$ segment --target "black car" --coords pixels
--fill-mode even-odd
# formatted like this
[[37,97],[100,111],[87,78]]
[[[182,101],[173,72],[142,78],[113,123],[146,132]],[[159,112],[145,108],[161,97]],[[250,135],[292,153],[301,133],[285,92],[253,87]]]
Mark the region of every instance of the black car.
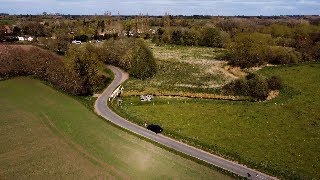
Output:
[[157,134],[163,132],[163,129],[158,125],[150,124],[152,125],[148,125],[147,128],[147,129],[152,131],[156,133]]

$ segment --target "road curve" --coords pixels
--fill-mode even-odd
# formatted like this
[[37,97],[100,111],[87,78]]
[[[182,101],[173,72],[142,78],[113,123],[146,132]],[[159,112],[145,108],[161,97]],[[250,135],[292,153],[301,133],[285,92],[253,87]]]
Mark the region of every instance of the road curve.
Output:
[[154,133],[142,127],[132,123],[121,117],[112,111],[107,105],[107,101],[110,96],[115,89],[128,78],[128,74],[124,72],[118,68],[113,66],[108,66],[109,70],[110,68],[114,74],[114,80],[107,88],[98,98],[95,103],[95,112],[107,120],[115,124],[136,134],[144,137],[170,148],[201,160],[213,165],[221,168],[236,174],[240,176],[246,177],[250,179],[278,179],[247,167],[225,159],[188,145],[167,137],[163,135]]

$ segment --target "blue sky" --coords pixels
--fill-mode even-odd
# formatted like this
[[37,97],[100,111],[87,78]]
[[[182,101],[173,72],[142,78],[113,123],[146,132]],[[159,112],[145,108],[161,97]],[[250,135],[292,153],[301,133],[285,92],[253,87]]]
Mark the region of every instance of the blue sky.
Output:
[[173,15],[191,15],[195,14],[208,15],[291,15],[295,14],[312,15],[320,15],[320,0],[292,0],[288,1],[282,0],[204,0],[0,0],[0,12],[14,14],[39,14],[43,12],[53,13],[76,14],[102,14],[107,11],[109,11],[116,15],[119,10],[120,14],[130,15],[142,13],[152,15],[161,15],[167,12]]

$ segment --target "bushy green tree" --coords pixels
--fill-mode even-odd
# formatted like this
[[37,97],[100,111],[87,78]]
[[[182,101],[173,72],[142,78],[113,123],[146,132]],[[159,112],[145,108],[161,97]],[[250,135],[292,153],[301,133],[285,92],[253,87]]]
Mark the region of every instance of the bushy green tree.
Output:
[[67,63],[71,70],[75,72],[81,79],[85,88],[87,89],[88,94],[92,94],[96,89],[99,85],[101,79],[98,74],[98,59],[97,54],[98,56],[97,49],[93,46],[89,44],[88,45],[82,46],[71,46],[67,52],[66,57],[66,59]]
[[265,78],[258,76],[254,76],[254,77],[247,80],[247,82],[249,89],[249,95],[254,98],[258,100],[264,100],[268,97],[269,91],[268,83],[267,82]]
[[0,78],[9,78],[19,76],[31,75],[41,80],[46,81],[63,90],[69,93],[77,95],[84,95],[88,94],[87,90],[83,86],[81,79],[75,72],[66,67],[61,57],[55,54],[37,47],[32,47],[29,49],[22,48],[21,46],[7,45],[0,45],[0,51],[2,51],[0,58]]
[[223,37],[221,33],[218,29],[209,27],[206,27],[201,30],[201,34],[199,42],[199,45],[203,46],[212,47],[217,47],[221,48],[223,45]]
[[181,31],[180,30],[176,30],[172,32],[172,43],[178,45],[182,45],[183,43],[183,36]]
[[138,40],[135,45],[134,53],[131,62],[132,66],[129,72],[129,73],[135,77],[140,79],[144,79],[149,78],[155,75],[156,71],[156,63],[154,58],[152,52],[143,41],[139,40]]
[[232,65],[239,66],[243,68],[262,65],[268,62],[267,58],[268,52],[268,48],[273,45],[275,44],[273,39],[272,39],[271,35],[269,35],[258,33],[243,33],[239,34],[234,37],[234,41],[227,46],[231,53],[230,62]]
[[278,76],[273,76],[269,78],[268,77],[267,81],[269,89],[274,90],[278,90],[282,88],[282,81],[280,77]]
[[267,59],[269,63],[276,64],[292,64],[297,63],[299,62],[301,58],[301,54],[298,52],[297,52],[292,48],[283,47],[279,46],[273,46],[269,47],[269,50]]
[[152,52],[144,42],[143,40],[132,38],[123,38],[125,39],[114,40],[110,40],[103,45],[102,49],[99,50],[99,57],[101,57],[104,62],[108,64],[112,64],[120,67],[126,70],[133,76],[140,79],[144,79],[152,77],[156,72],[156,62],[153,56]]
[[270,91],[273,90],[279,90],[282,86],[282,82],[280,78],[276,76],[273,76],[267,79],[266,78],[256,74],[251,73],[244,78],[235,80],[228,84],[223,87],[224,93],[226,94],[242,96],[249,96],[257,100],[265,100],[268,96]]

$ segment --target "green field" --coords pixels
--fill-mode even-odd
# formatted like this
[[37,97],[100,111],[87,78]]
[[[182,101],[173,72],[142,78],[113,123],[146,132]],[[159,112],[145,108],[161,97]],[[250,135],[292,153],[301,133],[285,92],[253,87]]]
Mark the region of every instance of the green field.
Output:
[[0,20],[0,25],[11,25],[15,23],[15,21],[13,20]]
[[305,65],[269,67],[257,72],[267,76],[276,75],[281,76],[286,87],[280,92],[280,97],[268,102],[245,102],[173,98],[157,98],[152,102],[148,103],[140,102],[138,97],[130,97],[124,98],[124,102],[122,107],[117,109],[120,114],[139,124],[145,121],[162,125],[166,134],[212,152],[218,153],[251,166],[281,177],[291,178],[296,177],[304,178],[312,177],[316,179],[320,179],[320,68],[320,64],[305,64]]
[[236,78],[234,76],[223,68],[228,62],[217,60],[218,57],[224,54],[225,49],[202,47],[196,47],[178,46],[170,45],[158,46],[148,41],[147,42],[157,60],[158,70],[157,74],[152,78],[142,81],[131,77],[124,85],[127,93],[134,92],[154,93],[163,92],[170,92],[175,93],[180,92],[203,93],[219,93],[221,86]]
[[89,110],[81,103],[73,98],[55,90],[39,81],[28,78],[17,78],[0,82],[0,179],[108,179],[112,178],[121,179],[131,178],[136,179],[229,179],[230,177],[207,167],[163,149],[109,124]]

